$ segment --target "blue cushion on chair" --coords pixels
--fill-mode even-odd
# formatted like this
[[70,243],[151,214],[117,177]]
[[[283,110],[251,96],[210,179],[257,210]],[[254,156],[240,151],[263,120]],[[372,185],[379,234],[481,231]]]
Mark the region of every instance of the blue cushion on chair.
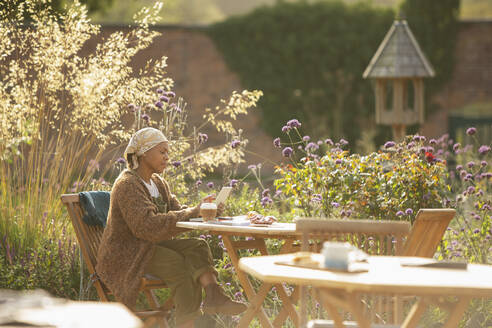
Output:
[[79,200],[81,205],[85,212],[83,219],[84,222],[89,225],[99,225],[105,227],[109,209],[110,199],[110,192],[106,191],[88,191],[84,192],[79,192]]

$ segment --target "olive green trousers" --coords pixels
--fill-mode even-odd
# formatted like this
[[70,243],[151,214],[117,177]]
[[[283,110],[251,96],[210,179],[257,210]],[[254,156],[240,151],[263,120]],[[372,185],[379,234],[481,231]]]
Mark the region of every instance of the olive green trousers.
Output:
[[194,319],[201,314],[200,307],[202,300],[202,287],[199,281],[199,277],[204,273],[208,271],[218,275],[213,266],[213,261],[210,249],[206,241],[202,239],[194,238],[196,239],[174,239],[161,242],[156,246],[156,250],[145,270],[146,274],[150,274],[157,277],[165,282],[169,287],[174,298],[176,323],[178,325]]

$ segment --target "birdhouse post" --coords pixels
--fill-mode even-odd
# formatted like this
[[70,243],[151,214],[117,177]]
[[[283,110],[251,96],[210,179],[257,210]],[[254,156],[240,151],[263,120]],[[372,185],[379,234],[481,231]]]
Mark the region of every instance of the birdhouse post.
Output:
[[376,124],[392,125],[393,137],[395,141],[402,141],[406,133],[406,125],[424,122],[424,77],[432,77],[436,74],[418,44],[406,21],[396,19],[363,74],[363,78],[369,78],[375,80],[374,87],[375,92]]

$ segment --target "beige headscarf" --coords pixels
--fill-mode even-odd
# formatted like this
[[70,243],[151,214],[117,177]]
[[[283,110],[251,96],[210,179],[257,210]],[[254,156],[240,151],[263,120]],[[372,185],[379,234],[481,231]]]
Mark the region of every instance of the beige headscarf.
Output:
[[[134,134],[130,140],[128,145],[125,150],[124,157],[127,161],[128,165],[130,169],[134,169],[138,168],[138,162],[137,157],[142,155],[146,152],[162,142],[167,142],[168,140],[160,130],[151,127],[147,127],[139,130]],[[131,163],[128,157],[129,154],[133,154],[137,156],[132,156]]]

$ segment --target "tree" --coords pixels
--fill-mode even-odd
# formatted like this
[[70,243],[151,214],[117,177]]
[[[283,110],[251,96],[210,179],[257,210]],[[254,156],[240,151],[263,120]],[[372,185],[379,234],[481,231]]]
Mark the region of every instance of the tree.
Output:
[[[11,17],[15,17],[22,10],[25,19],[32,21],[28,16],[27,12],[20,9],[26,5],[26,0],[2,0],[0,3],[0,12],[2,15],[7,15]],[[44,8],[50,8],[53,14],[61,13],[65,11],[68,4],[73,3],[73,0],[59,0],[43,1],[37,0],[39,1],[35,1],[40,10]],[[99,11],[103,11],[111,6],[113,0],[78,0],[87,7],[89,13]],[[3,20],[4,17],[0,17]]]

